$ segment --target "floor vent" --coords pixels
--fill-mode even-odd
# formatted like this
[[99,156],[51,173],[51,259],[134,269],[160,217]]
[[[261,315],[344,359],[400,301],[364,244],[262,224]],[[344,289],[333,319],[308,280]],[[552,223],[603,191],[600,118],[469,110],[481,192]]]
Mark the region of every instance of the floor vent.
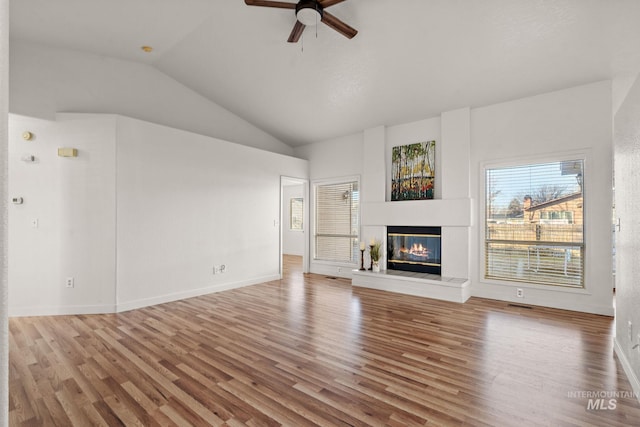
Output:
[[534,307],[525,305],[517,304],[513,304],[511,303],[507,306],[513,307],[529,309],[534,309],[532,308]]
[[337,277],[329,276],[325,276],[326,279],[335,280],[337,280]]

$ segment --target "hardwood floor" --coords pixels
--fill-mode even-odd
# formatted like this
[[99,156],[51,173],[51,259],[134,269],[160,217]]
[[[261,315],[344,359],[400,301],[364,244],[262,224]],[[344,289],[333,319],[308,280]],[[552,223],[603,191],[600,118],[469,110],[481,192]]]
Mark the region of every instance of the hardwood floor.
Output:
[[348,280],[300,274],[298,257],[285,258],[285,279],[114,315],[86,315],[10,319],[10,426],[164,425],[291,426],[417,426],[421,425],[520,426],[640,426],[640,406],[633,396],[618,396],[614,409],[588,409],[589,393],[632,391],[612,351],[612,318],[550,309],[513,307],[507,303],[473,298],[463,305],[352,287]]

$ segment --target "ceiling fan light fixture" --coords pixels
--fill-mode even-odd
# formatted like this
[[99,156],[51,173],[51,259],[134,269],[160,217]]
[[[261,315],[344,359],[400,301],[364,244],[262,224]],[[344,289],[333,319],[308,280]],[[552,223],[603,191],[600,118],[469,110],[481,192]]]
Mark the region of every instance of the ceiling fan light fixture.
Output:
[[329,13],[324,13],[325,8],[344,2],[345,0],[300,0],[296,3],[282,1],[260,0],[245,0],[246,5],[283,9],[295,9],[296,19],[287,42],[292,43],[298,42],[307,26],[315,26],[321,22],[349,39],[353,38],[359,32],[338,18]]
[[317,1],[309,0],[301,0],[296,6],[296,17],[298,21],[306,26],[314,26],[322,20],[323,10],[321,6]]

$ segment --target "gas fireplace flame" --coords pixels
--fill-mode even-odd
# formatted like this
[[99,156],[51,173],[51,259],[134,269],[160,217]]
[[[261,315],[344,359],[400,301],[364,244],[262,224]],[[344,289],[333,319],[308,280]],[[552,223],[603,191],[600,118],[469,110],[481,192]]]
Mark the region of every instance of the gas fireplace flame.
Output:
[[423,246],[422,244],[415,243],[408,249],[404,247],[400,249],[401,254],[402,253],[407,253],[414,256],[424,258],[428,258],[430,254],[430,253],[429,249]]

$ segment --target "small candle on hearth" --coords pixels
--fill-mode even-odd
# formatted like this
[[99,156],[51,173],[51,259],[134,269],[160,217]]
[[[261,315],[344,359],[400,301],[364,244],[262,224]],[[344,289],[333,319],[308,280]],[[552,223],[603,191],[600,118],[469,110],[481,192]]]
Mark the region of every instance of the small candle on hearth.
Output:
[[362,250],[362,252],[365,248],[365,244],[366,243],[362,242],[360,244],[360,250]]
[[373,246],[375,245],[375,239],[373,238],[370,239],[370,244],[368,245]]

